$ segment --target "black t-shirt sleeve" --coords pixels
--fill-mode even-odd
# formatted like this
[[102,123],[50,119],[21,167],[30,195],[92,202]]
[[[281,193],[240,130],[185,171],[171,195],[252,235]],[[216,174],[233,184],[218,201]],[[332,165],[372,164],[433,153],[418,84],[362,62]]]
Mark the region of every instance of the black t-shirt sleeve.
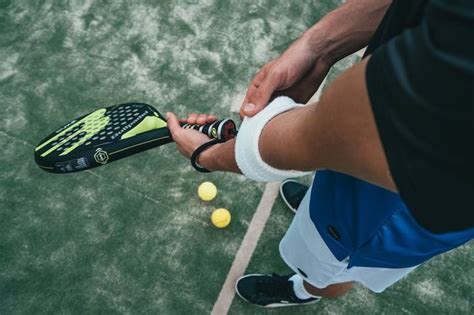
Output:
[[420,224],[433,232],[445,232],[474,227],[474,20],[474,1],[454,1],[438,0],[428,2],[425,8],[419,24],[405,30],[373,51],[367,67],[366,78],[369,95],[377,126],[394,179],[402,197]]

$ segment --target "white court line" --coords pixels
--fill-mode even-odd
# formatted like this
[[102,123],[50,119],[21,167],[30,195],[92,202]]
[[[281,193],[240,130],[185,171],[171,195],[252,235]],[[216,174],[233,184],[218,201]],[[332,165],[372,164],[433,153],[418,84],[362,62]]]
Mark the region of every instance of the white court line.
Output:
[[222,315],[227,314],[228,311],[235,295],[235,283],[238,278],[243,275],[246,269],[254,251],[267,221],[270,215],[272,207],[277,196],[278,196],[280,183],[278,182],[274,182],[272,183],[267,183],[262,197],[253,217],[239,249],[235,257],[226,279],[212,310],[211,315]]

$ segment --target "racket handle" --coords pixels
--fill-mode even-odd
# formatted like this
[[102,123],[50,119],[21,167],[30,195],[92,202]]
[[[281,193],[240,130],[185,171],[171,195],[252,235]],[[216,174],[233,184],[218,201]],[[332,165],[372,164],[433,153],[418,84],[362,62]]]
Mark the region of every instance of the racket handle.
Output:
[[212,138],[226,141],[233,138],[237,135],[237,130],[236,125],[234,121],[230,119],[226,119],[222,120],[219,120],[209,124],[201,125],[193,124],[181,123],[182,128],[196,130]]

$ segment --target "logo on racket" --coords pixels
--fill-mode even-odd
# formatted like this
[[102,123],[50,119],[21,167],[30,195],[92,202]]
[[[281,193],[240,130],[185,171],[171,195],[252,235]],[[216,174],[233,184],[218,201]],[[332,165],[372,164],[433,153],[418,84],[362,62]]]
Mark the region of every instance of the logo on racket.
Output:
[[216,128],[212,128],[211,133],[211,134],[213,138],[217,138],[217,129]]
[[108,161],[109,157],[108,153],[100,148],[98,148],[95,153],[94,156],[95,161],[98,163],[102,164],[106,164]]

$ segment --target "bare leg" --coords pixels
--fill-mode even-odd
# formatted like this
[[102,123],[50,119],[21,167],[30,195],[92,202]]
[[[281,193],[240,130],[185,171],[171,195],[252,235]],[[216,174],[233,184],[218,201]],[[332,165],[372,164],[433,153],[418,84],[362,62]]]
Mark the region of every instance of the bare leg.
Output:
[[341,296],[347,293],[353,286],[353,282],[349,282],[341,283],[330,285],[325,288],[321,289],[315,287],[304,281],[304,286],[307,292],[311,294],[311,295],[323,297],[328,298],[336,298]]

